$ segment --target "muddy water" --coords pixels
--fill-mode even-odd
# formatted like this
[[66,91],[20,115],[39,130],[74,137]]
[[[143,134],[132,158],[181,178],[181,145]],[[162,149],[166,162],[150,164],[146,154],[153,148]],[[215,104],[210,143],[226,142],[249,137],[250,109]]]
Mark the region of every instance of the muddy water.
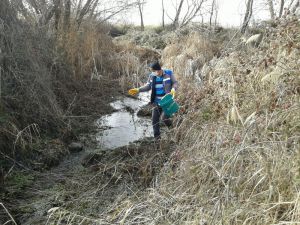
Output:
[[145,137],[152,137],[152,130],[151,119],[138,117],[137,113],[140,108],[148,103],[149,99],[148,93],[141,93],[138,99],[129,98],[127,97],[119,99],[111,103],[111,106],[117,111],[109,115],[104,116],[97,120],[96,123],[99,128],[99,132],[97,133],[96,137],[99,147],[109,149],[120,147]]

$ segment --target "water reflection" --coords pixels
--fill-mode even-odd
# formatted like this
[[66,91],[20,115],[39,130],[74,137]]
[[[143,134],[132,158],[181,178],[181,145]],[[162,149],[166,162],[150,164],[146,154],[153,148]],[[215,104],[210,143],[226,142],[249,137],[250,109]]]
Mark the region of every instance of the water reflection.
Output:
[[[137,116],[137,112],[143,105],[147,104],[148,96],[142,93],[139,99],[125,98],[117,100],[110,104],[118,111],[109,115],[104,116],[97,120],[97,124],[99,128],[108,127],[110,129],[102,130],[97,134],[96,138],[100,146],[104,148],[114,148],[126,145],[130,142],[140,139],[144,137],[148,137],[152,136],[152,127],[150,118],[141,118]],[[128,110],[129,107],[132,110]]]

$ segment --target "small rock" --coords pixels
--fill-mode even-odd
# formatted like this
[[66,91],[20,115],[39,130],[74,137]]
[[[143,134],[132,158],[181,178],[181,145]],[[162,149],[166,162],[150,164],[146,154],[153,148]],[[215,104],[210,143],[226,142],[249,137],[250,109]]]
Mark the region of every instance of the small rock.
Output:
[[126,112],[127,110],[128,112],[133,114],[134,112],[134,111],[131,107],[127,106],[125,108]]
[[138,116],[145,117],[151,117],[152,113],[152,108],[154,107],[150,104],[143,106],[137,113]]
[[81,143],[75,142],[73,142],[69,144],[68,148],[70,152],[79,152],[83,150],[83,144]]
[[82,161],[81,163],[83,167],[89,167],[94,165],[100,163],[102,158],[104,157],[105,153],[105,151],[101,151],[103,152],[95,153],[91,153],[85,156]]

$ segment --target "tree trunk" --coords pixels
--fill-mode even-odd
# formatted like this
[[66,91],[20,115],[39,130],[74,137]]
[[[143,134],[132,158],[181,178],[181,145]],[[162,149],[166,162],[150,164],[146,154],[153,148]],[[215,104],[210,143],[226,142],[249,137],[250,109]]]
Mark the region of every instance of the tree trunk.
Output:
[[57,0],[55,4],[57,4],[54,10],[55,20],[54,25],[55,23],[55,29],[58,30],[59,26],[59,24],[61,16],[61,0]]
[[294,0],[291,0],[289,6],[286,8],[289,10],[291,10],[291,8],[294,2]]
[[64,29],[65,31],[69,30],[70,26],[70,22],[71,8],[71,0],[65,0],[65,6],[64,21]]
[[59,14],[60,6],[60,0],[53,0],[53,6],[49,9],[45,11],[39,21],[39,24],[43,26],[44,25],[48,24],[48,23],[55,14],[55,27],[58,28],[58,22],[59,18],[57,17],[61,16],[57,14]]
[[215,20],[214,24],[215,22],[215,27],[217,27],[218,14],[219,8],[216,2],[215,9]]
[[82,0],[79,0],[78,4],[77,5],[76,14],[76,18],[78,18],[80,14],[80,12],[82,5]]
[[279,18],[281,18],[283,13],[284,5],[284,0],[281,0],[280,5]]
[[164,0],[162,0],[162,25],[163,29],[165,26],[164,15],[165,11],[164,6]]
[[243,24],[241,28],[241,33],[244,34],[251,18],[253,10],[252,11],[253,5],[253,0],[248,0],[247,3],[246,12],[244,17]]
[[297,0],[297,1],[293,8],[292,9],[292,13],[294,13],[299,6],[300,4],[300,0]]
[[143,5],[144,1],[138,1],[138,5],[140,17],[141,25],[141,31],[144,31],[144,27],[143,14]]
[[267,0],[268,2],[269,8],[271,19],[272,20],[276,19],[275,18],[274,8],[273,4],[273,0]]
[[92,18],[95,17],[95,12],[98,5],[99,0],[96,0],[93,5],[92,9],[90,11],[90,16],[88,17]]
[[214,11],[215,4],[215,0],[213,0],[211,8],[210,16],[209,25],[210,29],[212,26],[212,22]]
[[184,0],[181,0],[179,4],[179,6],[176,12],[175,19],[174,17],[173,25],[174,29],[178,28],[179,26],[179,18],[181,11]]
[[87,0],[84,6],[80,11],[77,19],[77,24],[78,28],[79,28],[85,15],[87,14],[92,4],[93,0]]

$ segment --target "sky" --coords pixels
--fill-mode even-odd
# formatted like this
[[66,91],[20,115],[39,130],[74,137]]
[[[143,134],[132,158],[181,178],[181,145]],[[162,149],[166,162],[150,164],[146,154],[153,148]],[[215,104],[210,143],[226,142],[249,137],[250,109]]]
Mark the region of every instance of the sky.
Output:
[[[219,6],[218,19],[219,24],[225,27],[240,26],[242,22],[246,4],[246,0],[217,0]],[[144,8],[144,25],[160,25],[162,20],[161,0],[148,0]],[[255,19],[258,20],[268,18],[268,12],[266,6],[262,4],[262,0],[256,0],[255,3],[258,4],[254,7],[254,11]],[[125,21],[138,25],[140,24],[140,19],[137,8],[123,18]],[[164,0],[165,8],[167,12],[168,10],[171,17],[174,12],[174,8],[173,4],[177,0]],[[170,22],[166,15],[165,17],[166,23]]]

